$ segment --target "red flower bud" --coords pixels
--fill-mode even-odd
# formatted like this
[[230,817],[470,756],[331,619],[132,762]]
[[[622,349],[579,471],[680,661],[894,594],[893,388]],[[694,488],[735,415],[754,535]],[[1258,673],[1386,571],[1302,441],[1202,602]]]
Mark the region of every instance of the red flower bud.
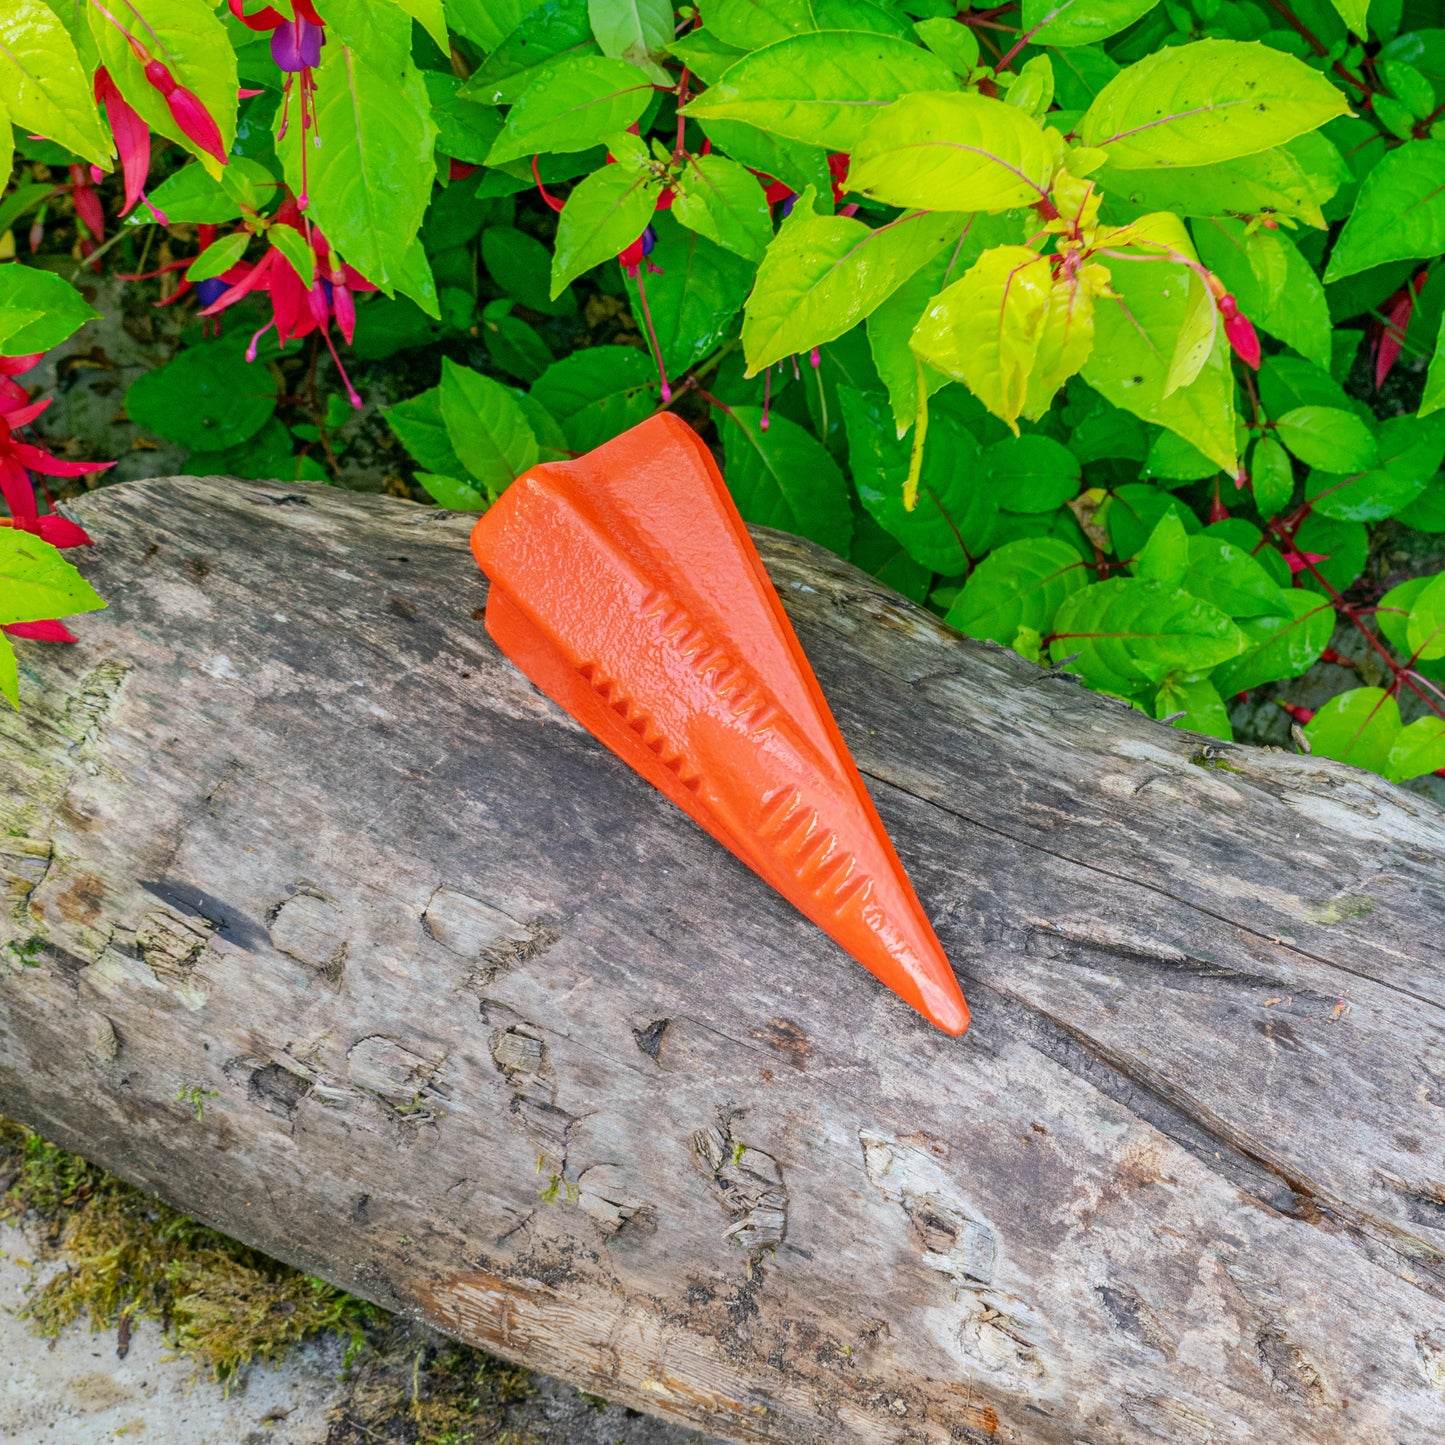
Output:
[[356,323],[356,314],[354,300],[350,290],[343,280],[336,279],[340,273],[333,273],[332,288],[332,309],[339,328],[346,343],[350,345],[353,339]]
[[1249,366],[1257,371],[1261,362],[1261,349],[1255,329],[1247,317],[1239,312],[1233,296],[1227,295],[1218,302],[1220,312],[1224,319],[1224,331],[1234,352]]
[[194,93],[178,83],[163,62],[152,59],[146,63],[144,73],[149,83],[165,98],[173,120],[184,135],[202,150],[224,165],[228,161],[220,129],[206,107]]
[[168,97],[177,87],[177,83],[166,66],[159,60],[151,59],[144,65],[144,73],[147,81],[163,95]]

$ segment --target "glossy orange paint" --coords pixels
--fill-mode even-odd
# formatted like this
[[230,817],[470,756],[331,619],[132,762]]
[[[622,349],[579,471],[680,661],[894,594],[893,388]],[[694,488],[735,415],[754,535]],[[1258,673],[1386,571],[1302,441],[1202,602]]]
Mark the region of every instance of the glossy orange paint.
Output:
[[707,448],[685,423],[663,412],[577,460],[540,465],[523,474],[479,521],[471,534],[473,553],[492,583],[485,624],[500,648],[540,688],[930,1021],[949,1034],[962,1034],[970,1018],[955,977],[885,831],[746,529]]

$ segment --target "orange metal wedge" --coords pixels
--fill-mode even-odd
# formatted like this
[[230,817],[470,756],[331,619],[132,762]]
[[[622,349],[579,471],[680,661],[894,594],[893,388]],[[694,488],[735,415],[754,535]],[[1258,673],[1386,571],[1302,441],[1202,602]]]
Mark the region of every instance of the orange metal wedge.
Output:
[[485,624],[501,650],[541,689],[938,1028],[956,1036],[970,1019],[955,977],[889,840],[749,535],[706,446],[685,423],[663,412],[577,460],[539,465],[518,478],[471,533],[474,556],[491,581]]

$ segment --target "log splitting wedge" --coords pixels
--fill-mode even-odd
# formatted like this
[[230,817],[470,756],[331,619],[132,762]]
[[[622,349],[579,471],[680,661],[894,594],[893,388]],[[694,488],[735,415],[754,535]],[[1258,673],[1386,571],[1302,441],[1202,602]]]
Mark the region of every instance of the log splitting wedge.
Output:
[[968,1010],[949,964],[885,831],[788,619],[708,449],[685,422],[663,412],[577,459],[535,466],[515,481],[472,531],[473,555],[491,582],[485,625],[498,646],[538,687],[841,945],[869,971],[941,1030],[958,1035],[968,1027]]

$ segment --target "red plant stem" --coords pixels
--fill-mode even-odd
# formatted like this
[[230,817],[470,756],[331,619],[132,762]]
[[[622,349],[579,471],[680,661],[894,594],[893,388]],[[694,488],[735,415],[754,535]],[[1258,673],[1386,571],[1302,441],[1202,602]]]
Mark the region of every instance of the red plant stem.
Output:
[[1020,35],[1014,45],[1002,56],[994,67],[995,71],[1003,70],[1009,67],[1010,63],[1014,58],[1029,42],[1041,27],[1043,23]]
[[[1328,47],[1304,24],[1285,0],[1267,0],[1268,4],[1293,28],[1302,36],[1311,47],[1317,57],[1325,57],[1328,53]],[[1345,68],[1342,62],[1336,62],[1333,67],[1335,72],[1367,96],[1373,93],[1368,85]]]
[[680,161],[685,153],[684,145],[686,120],[682,112],[688,100],[688,90],[689,70],[685,65],[680,76],[677,88],[677,126],[674,156],[674,161]]

